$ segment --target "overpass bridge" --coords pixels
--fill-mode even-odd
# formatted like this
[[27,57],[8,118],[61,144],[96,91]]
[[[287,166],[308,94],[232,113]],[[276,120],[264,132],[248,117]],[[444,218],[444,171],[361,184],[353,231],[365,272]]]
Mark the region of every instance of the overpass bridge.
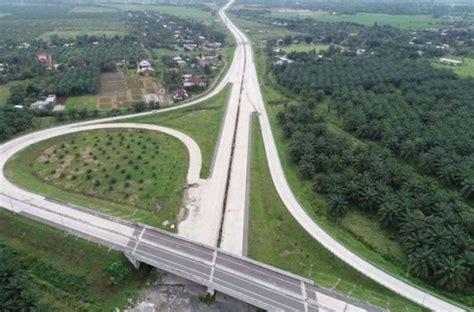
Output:
[[207,246],[143,224],[131,222],[109,216],[78,206],[39,196],[35,198],[22,197],[27,200],[19,200],[17,196],[10,196],[3,193],[0,197],[0,205],[18,214],[53,226],[76,236],[124,253],[136,267],[144,263],[190,280],[207,287],[210,293],[218,291],[260,308],[270,311],[299,311],[312,312],[338,311],[377,312],[383,310],[355,300],[328,289],[320,287],[310,280],[231,253],[225,252],[215,247]]

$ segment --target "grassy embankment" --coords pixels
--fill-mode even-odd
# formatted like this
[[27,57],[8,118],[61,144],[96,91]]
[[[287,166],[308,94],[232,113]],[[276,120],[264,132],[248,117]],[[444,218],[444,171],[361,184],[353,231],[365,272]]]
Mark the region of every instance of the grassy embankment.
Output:
[[[159,133],[148,131],[119,129],[77,133],[54,138],[31,146],[12,157],[7,163],[6,173],[11,181],[27,189],[50,197],[97,210],[126,219],[141,221],[154,226],[172,230],[181,207],[188,165],[188,153],[184,145],[176,139]],[[161,224],[166,220],[170,223],[167,227]]]
[[222,120],[231,92],[231,87],[229,84],[224,90],[208,100],[193,106],[161,114],[149,116],[128,119],[124,122],[129,122],[155,124],[172,128],[183,132],[188,135],[196,141],[200,147],[202,155],[203,161],[201,173],[201,178],[207,178],[210,173],[213,158],[221,126]]
[[[30,286],[35,294],[40,299],[40,303],[48,304],[56,311],[112,311],[116,306],[121,308],[126,305],[129,298],[135,299],[139,289],[145,286],[148,276],[147,267],[143,266],[140,270],[136,271],[128,264],[122,254],[79,239],[72,236],[65,236],[63,232],[18,215],[14,215],[0,207],[0,243],[13,249],[17,254],[17,259],[25,268],[32,279]],[[130,269],[132,273],[116,285],[110,285],[110,277],[105,270],[113,263],[118,261]]]
[[[447,293],[408,275],[406,271],[406,258],[397,240],[396,236],[381,229],[377,221],[373,218],[356,209],[350,210],[346,217],[336,222],[329,217],[326,211],[326,201],[323,195],[315,194],[312,190],[312,183],[302,179],[295,164],[290,161],[288,154],[288,147],[276,118],[277,113],[284,108],[284,103],[297,103],[294,97],[286,95],[286,91],[277,86],[270,75],[265,75],[266,61],[262,51],[263,42],[252,36],[253,41],[259,43],[255,50],[257,69],[259,73],[261,87],[274,134],[283,168],[289,183],[296,197],[312,218],[327,231],[350,249],[355,251],[361,256],[399,277],[410,281],[465,304],[473,305],[474,299],[470,291],[460,294]],[[363,143],[342,130],[337,123],[327,122],[329,129],[347,137],[356,144]]]

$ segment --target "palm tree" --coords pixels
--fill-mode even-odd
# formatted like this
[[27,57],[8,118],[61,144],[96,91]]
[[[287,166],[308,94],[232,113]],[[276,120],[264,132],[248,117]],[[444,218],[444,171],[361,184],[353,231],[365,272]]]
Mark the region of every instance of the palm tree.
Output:
[[435,254],[433,249],[429,247],[425,246],[426,247],[419,248],[412,253],[408,254],[408,271],[415,276],[420,277],[425,279],[430,278],[432,274],[435,267]]
[[434,273],[434,279],[438,285],[452,291],[458,290],[462,290],[468,285],[469,277],[469,269],[465,265],[465,261],[462,259],[457,259],[452,256],[444,256],[439,258],[437,262],[437,266]]
[[342,217],[346,214],[348,207],[348,203],[344,196],[340,194],[329,194],[328,199],[328,207],[330,215],[337,218],[338,217]]

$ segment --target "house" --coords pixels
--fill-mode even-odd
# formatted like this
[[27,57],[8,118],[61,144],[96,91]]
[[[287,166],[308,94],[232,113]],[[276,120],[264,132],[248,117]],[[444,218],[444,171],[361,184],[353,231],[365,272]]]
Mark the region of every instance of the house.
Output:
[[151,67],[151,63],[150,62],[146,60],[142,60],[141,62],[140,60],[139,66],[140,68]]
[[52,107],[56,104],[56,95],[52,94],[51,94],[46,97],[47,98],[42,98],[42,99],[35,102],[30,105],[31,109],[38,110],[46,110]]
[[173,92],[172,97],[175,102],[179,102],[185,100],[189,96],[185,89],[178,89]]
[[207,84],[204,79],[203,76],[191,74],[187,74],[182,76],[183,82],[183,87],[187,88],[190,87],[197,86],[201,87],[205,87]]
[[36,59],[46,68],[51,70],[53,68],[53,64],[51,55],[48,53],[44,52],[40,52],[36,54]]
[[439,60],[441,63],[453,66],[460,66],[464,63],[461,61],[454,60],[452,59],[444,58],[440,58]]
[[198,62],[201,67],[206,67],[204,66],[212,64],[219,61],[220,61],[220,56],[215,55],[213,56],[205,56],[199,57],[197,58]]
[[145,76],[150,76],[154,75],[155,71],[150,62],[146,60],[143,60],[139,62],[138,67],[138,73],[139,73]]
[[364,49],[357,49],[356,51],[356,55],[361,55],[365,53],[367,51]]
[[23,49],[27,49],[31,47],[32,46],[28,43],[24,43],[20,45],[16,48]]
[[153,68],[149,67],[147,68],[141,68],[140,70],[140,74],[141,74],[147,77],[154,75],[155,72]]
[[2,63],[0,63],[0,73],[4,73],[6,70],[6,65]]
[[57,96],[53,94],[49,94],[45,100],[47,102],[53,105],[56,104],[57,97],[55,97]]
[[276,65],[282,65],[288,63],[288,64],[293,63],[293,60],[289,59],[288,59],[286,55],[282,55],[284,56],[277,56],[276,58],[277,60],[273,63]]
[[42,110],[48,110],[50,107],[50,102],[48,102],[44,100],[40,100],[35,102],[30,105],[31,109],[39,111]]

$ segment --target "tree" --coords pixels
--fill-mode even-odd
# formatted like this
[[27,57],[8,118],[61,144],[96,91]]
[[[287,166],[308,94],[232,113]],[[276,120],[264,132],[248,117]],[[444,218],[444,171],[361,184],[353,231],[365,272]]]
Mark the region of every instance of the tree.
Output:
[[106,270],[109,277],[109,281],[110,285],[116,285],[121,281],[129,276],[132,272],[131,267],[130,269],[130,264],[124,260],[120,260],[113,262]]
[[348,203],[342,194],[329,194],[328,197],[328,207],[330,215],[337,218],[339,217],[343,217],[346,213],[348,208]]
[[0,245],[0,310],[5,311],[29,311],[34,307],[35,299],[28,287],[31,282],[29,276],[21,269],[20,265],[12,251],[6,247]]
[[434,273],[434,279],[438,285],[452,291],[460,290],[464,289],[467,285],[469,280],[469,271],[465,265],[464,259],[456,259],[451,256],[446,257],[444,256],[439,258],[436,270]]

